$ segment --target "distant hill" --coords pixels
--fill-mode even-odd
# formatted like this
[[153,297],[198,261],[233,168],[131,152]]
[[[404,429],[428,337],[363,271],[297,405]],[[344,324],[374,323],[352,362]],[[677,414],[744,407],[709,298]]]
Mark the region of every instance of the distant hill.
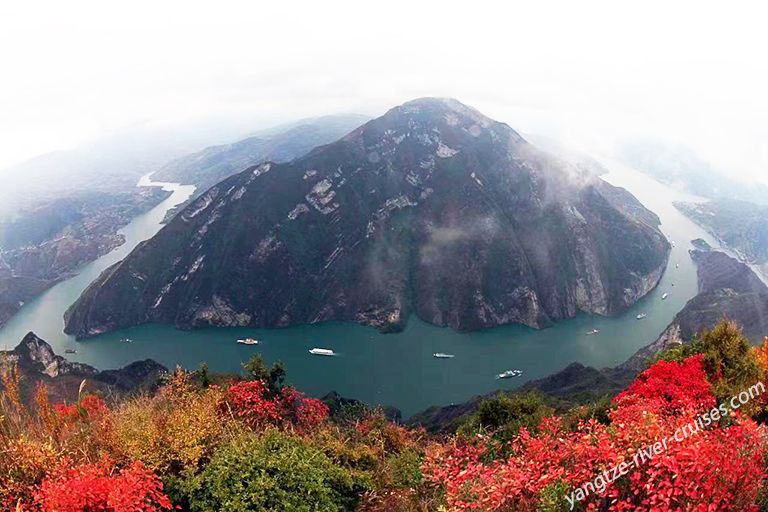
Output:
[[637,141],[622,147],[620,154],[621,158],[633,167],[663,183],[670,185],[692,194],[709,199],[733,199],[768,205],[768,186],[757,183],[748,183],[728,177],[727,170],[719,169],[701,158],[693,151],[683,147],[655,141]]
[[678,203],[674,205],[687,216],[703,227],[727,246],[733,249],[742,255],[746,261],[762,265],[768,264],[768,206],[737,200],[714,200],[706,203]]
[[304,155],[315,147],[335,141],[367,121],[368,117],[360,115],[340,115],[308,119],[259,132],[256,136],[250,137],[231,144],[212,146],[170,162],[153,174],[152,179],[156,181],[174,182],[196,185],[199,196],[212,186],[226,178],[262,161],[285,162]]

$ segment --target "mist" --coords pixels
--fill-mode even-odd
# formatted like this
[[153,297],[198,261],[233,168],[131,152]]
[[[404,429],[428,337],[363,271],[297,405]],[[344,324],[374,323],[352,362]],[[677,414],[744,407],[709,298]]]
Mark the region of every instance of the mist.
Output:
[[693,150],[716,169],[738,179],[768,181],[768,64],[762,54],[768,43],[759,8],[691,2],[647,2],[633,7],[613,2],[518,2],[505,5],[476,5],[470,10],[440,2],[392,2],[376,7],[345,2],[220,2],[140,1],[117,6],[95,1],[6,3],[0,7],[0,59],[4,71],[0,94],[0,175],[13,173],[14,165],[49,151],[79,149],[137,128],[171,130],[196,125],[206,137],[185,136],[177,147],[190,150],[206,144],[233,142],[238,136],[299,118],[339,113],[380,114],[392,106],[419,96],[451,96],[522,132],[543,135],[588,152],[612,152],[634,140],[651,138]]

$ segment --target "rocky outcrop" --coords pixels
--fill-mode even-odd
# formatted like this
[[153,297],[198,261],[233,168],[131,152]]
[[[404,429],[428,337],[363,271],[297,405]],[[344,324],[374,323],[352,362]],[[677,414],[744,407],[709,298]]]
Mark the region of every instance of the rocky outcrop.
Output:
[[47,385],[51,399],[55,402],[71,402],[77,399],[83,381],[85,381],[85,391],[96,392],[105,395],[121,395],[143,389],[151,389],[157,384],[160,377],[167,369],[153,360],[137,361],[121,369],[100,371],[90,365],[69,361],[65,358],[56,354],[47,342],[30,332],[25,336],[17,347],[9,351],[0,351],[0,363],[14,365],[19,372],[21,383],[22,395],[25,400],[30,400],[38,383],[42,382]]
[[339,140],[286,164],[262,163],[212,187],[176,216],[168,226],[95,281],[66,314],[66,330],[81,338],[143,322],[170,322],[182,328],[241,325],[275,327],[332,320],[357,321],[386,331],[402,328],[411,313],[433,324],[471,331],[514,322],[540,328],[582,312],[607,315],[623,310],[655,286],[667,261],[669,246],[657,226],[659,220],[628,193],[535,148],[513,130],[454,100],[422,99],[397,107]]
[[31,332],[24,337],[19,345],[9,353],[4,354],[6,358],[16,362],[20,367],[31,373],[37,373],[53,378],[65,375],[74,375],[86,377],[90,377],[98,373],[96,369],[88,365],[70,362],[63,357],[55,354],[51,346]]

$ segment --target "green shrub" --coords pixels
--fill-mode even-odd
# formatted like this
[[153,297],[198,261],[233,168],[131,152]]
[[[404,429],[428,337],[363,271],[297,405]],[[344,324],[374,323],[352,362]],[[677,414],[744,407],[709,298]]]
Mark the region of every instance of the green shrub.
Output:
[[395,454],[386,459],[385,470],[391,485],[397,488],[414,488],[420,486],[423,480],[423,476],[421,470],[422,457],[417,451],[409,449]]
[[555,411],[546,404],[541,396],[536,393],[500,395],[482,401],[477,412],[468,419],[459,429],[460,434],[471,436],[481,432],[493,432],[496,438],[502,441],[511,440],[523,426],[530,431],[535,431],[543,418],[552,415]]
[[204,512],[223,510],[234,512],[259,511],[294,512],[354,510],[361,490],[349,472],[337,466],[324,454],[305,440],[292,434],[275,430],[269,430],[259,435],[247,435],[236,440],[218,450],[204,470],[189,487],[191,491],[190,510]]

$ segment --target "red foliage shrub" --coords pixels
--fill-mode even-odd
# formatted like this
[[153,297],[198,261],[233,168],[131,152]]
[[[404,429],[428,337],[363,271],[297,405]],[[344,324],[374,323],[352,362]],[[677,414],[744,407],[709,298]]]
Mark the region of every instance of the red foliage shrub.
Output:
[[[711,421],[709,429],[698,429],[679,443],[670,439],[677,428],[690,423],[701,413],[714,407],[715,401],[699,355],[679,363],[660,361],[644,372],[615,401],[608,426],[592,422],[582,422],[575,431],[567,431],[558,419],[544,419],[536,436],[523,429],[512,441],[508,459],[489,460],[489,439],[477,438],[474,443],[456,442],[451,446],[434,448],[428,455],[422,469],[427,480],[443,488],[449,511],[481,510],[486,511],[515,510],[521,512],[539,510],[542,506],[568,508],[565,496],[623,462],[635,461],[625,476],[609,476],[603,489],[592,488],[582,503],[586,510],[724,511],[729,510],[755,510],[759,493],[767,475],[763,462],[766,451],[765,429],[748,420],[726,426]],[[637,451],[665,438],[670,441],[664,450],[637,463]]]
[[307,397],[302,393],[291,387],[285,387],[277,395],[272,396],[266,384],[259,380],[240,382],[231,386],[229,390],[229,396],[235,415],[253,427],[257,427],[267,424],[275,424],[288,423],[302,430],[308,430],[319,424],[327,418],[329,412],[327,406],[317,399]]
[[703,363],[703,356],[699,354],[687,358],[682,363],[663,361],[659,361],[639,375],[633,383],[623,392],[616,397],[615,401],[619,402],[627,396],[635,396],[640,398],[660,412],[674,412],[682,410],[690,411],[694,410],[699,411],[708,409],[715,405],[715,398],[712,393],[712,387],[707,378]]
[[33,509],[55,512],[74,512],[93,511],[116,512],[150,512],[172,509],[170,501],[163,492],[163,485],[157,476],[142,467],[141,462],[135,462],[127,468],[117,471],[109,460],[105,460],[98,464],[85,464],[71,468],[63,468],[43,481],[35,495]]
[[289,420],[294,425],[303,430],[309,430],[315,427],[327,419],[329,413],[329,409],[324,403],[317,399],[307,397],[302,393],[291,387],[285,387],[281,391],[278,401],[282,410],[283,417]]
[[239,382],[229,387],[229,399],[232,404],[235,415],[253,427],[268,423],[281,421],[282,419],[278,405],[268,394],[268,389],[264,382],[259,380]]
[[101,398],[95,395],[87,395],[81,399],[79,403],[69,405],[60,403],[53,406],[55,412],[60,420],[65,423],[72,423],[84,419],[94,420],[99,418],[109,411]]

